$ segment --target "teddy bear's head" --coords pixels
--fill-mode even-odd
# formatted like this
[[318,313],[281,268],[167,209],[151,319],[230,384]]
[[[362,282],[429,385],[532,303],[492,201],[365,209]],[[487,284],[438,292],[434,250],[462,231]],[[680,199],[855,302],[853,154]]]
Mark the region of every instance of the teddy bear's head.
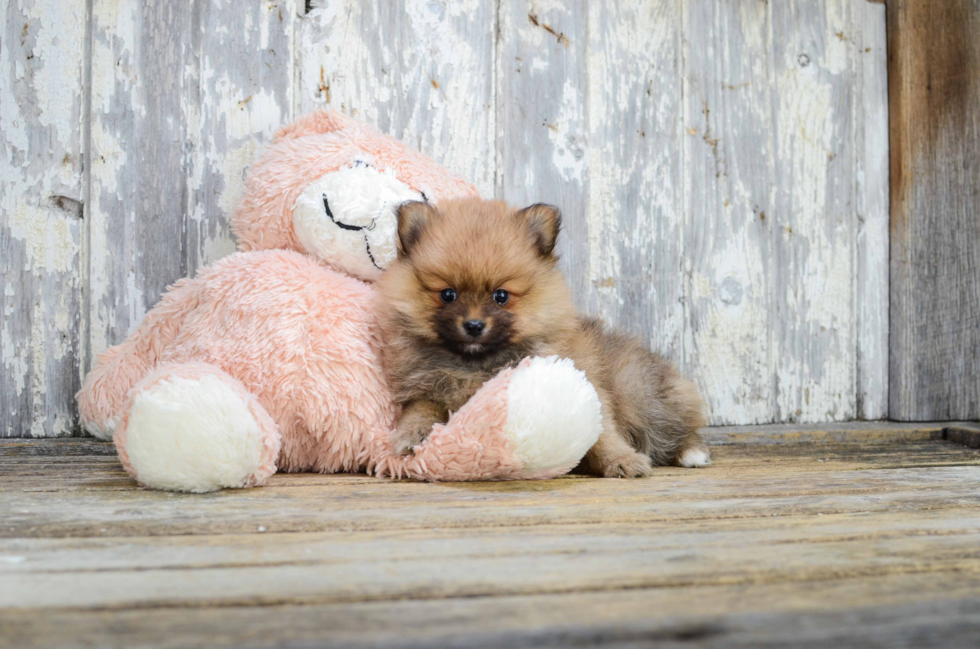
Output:
[[423,200],[434,203],[443,198],[477,195],[474,187],[441,166],[393,138],[335,111],[318,111],[280,130],[264,156],[249,168],[244,197],[232,216],[232,227],[241,250],[290,249],[313,255],[339,270],[364,280],[376,280],[397,254],[396,207],[403,202]]

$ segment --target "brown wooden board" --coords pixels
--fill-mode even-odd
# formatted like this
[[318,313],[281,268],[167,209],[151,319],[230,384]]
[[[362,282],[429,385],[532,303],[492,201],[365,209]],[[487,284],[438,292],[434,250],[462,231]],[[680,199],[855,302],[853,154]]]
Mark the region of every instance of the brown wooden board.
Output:
[[888,2],[889,97],[891,152],[891,231],[890,374],[889,417],[904,420],[980,418],[980,275],[980,112],[980,38],[980,4],[971,0],[952,0],[937,3],[926,0],[897,0]]

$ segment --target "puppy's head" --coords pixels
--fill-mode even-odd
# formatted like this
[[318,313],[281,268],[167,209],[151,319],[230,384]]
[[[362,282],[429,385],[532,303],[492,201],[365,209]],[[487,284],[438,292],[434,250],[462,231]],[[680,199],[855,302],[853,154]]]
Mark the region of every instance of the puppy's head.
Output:
[[500,201],[466,199],[441,202],[437,208],[426,203],[411,202],[401,205],[397,213],[399,246],[398,256],[378,284],[383,299],[382,310],[389,312],[387,320],[417,338],[441,345],[464,356],[482,357],[512,345],[552,336],[572,322],[573,311],[554,251],[561,220],[557,208],[540,204],[517,210]]

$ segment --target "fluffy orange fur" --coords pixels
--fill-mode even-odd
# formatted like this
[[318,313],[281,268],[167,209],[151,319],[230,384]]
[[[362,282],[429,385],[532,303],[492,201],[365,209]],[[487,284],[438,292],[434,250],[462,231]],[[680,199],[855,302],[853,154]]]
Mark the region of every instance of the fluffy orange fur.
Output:
[[433,423],[442,422],[502,367],[514,366],[523,357],[557,355],[571,359],[595,386],[603,406],[603,433],[581,464],[585,471],[610,477],[648,476],[654,464],[680,463],[685,453],[695,449],[707,462],[708,450],[695,430],[704,424],[702,402],[693,384],[681,378],[673,366],[634,339],[606,329],[600,321],[577,314],[553,252],[561,223],[557,208],[538,204],[518,211],[500,200],[464,199],[442,201],[437,208],[425,203],[407,203],[398,210],[400,253],[378,284],[378,307],[384,344],[382,361],[389,384],[403,411],[393,442],[396,449],[406,454],[428,434]]

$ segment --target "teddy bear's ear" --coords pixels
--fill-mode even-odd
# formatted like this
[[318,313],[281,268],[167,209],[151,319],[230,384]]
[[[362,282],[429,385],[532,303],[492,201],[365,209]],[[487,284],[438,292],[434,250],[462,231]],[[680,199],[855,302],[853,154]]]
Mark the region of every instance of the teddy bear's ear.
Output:
[[275,136],[275,142],[292,139],[304,136],[334,132],[351,127],[367,127],[362,123],[335,110],[321,110],[313,112],[278,130]]
[[400,204],[397,211],[398,236],[399,244],[399,256],[404,257],[410,255],[412,249],[418,241],[428,223],[436,214],[435,208],[426,202],[418,201],[411,201]]

